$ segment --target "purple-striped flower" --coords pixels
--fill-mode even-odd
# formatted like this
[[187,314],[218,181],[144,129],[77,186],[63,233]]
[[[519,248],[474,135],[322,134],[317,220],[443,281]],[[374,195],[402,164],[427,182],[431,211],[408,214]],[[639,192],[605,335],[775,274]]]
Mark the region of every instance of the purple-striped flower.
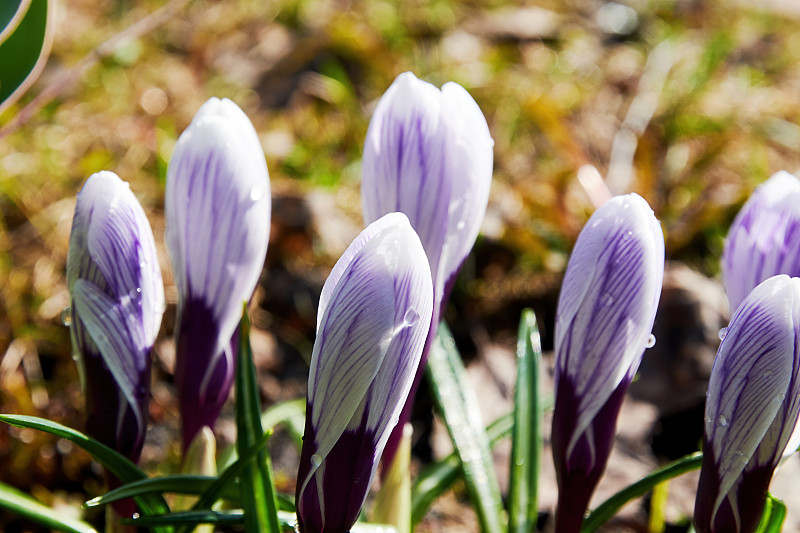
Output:
[[761,283],[747,296],[735,312],[718,351],[711,374],[706,402],[702,465],[695,510],[695,527],[698,532],[743,533],[756,531],[763,511],[771,478],[784,453],[794,451],[798,445],[797,435],[793,435],[800,410],[800,279],[779,274]]
[[87,413],[87,433],[134,461],[138,461],[145,438],[150,375],[150,358],[152,347],[158,332],[164,307],[163,285],[152,232],[144,212],[127,184],[112,172],[103,171],[91,176],[78,194],[70,239],[67,267],[67,278],[71,299],[71,319],[70,328],[73,350],[79,356],[79,368],[86,395]]
[[568,265],[558,302],[555,331],[555,408],[552,431],[552,447],[559,489],[556,530],[560,533],[578,532],[592,494],[605,468],[613,442],[619,410],[624,396],[651,339],[651,333],[662,284],[664,264],[664,241],[660,225],[646,201],[635,193],[612,198],[595,212],[580,233]]
[[241,316],[242,303],[250,299],[262,271],[268,243],[270,224],[270,185],[264,154],[254,128],[243,111],[230,100],[211,98],[202,106],[178,141],[168,169],[165,199],[166,239],[179,296],[178,321],[175,333],[176,345],[175,382],[178,390],[183,428],[184,450],[203,426],[213,426],[230,391],[234,375],[234,349],[231,344]]
[[396,423],[411,386],[429,328],[433,305],[430,270],[420,241],[403,214],[394,213],[385,216],[367,227],[348,248],[335,266],[323,288],[318,311],[317,332],[309,374],[306,424],[296,492],[298,523],[300,533],[346,533],[355,522],[373,478],[389,433]]
[[723,251],[722,272],[732,314],[746,296],[761,282],[777,274],[786,274],[790,276],[800,276],[800,181],[796,176],[781,170],[757,188],[738,214],[730,228]]
[[444,306],[459,270],[476,239],[486,210],[492,175],[493,141],[481,110],[466,90],[454,82],[447,82],[441,90],[407,72],[398,77],[381,99],[370,122],[364,148],[362,171],[362,202],[365,223],[369,224],[387,213],[400,212],[406,214],[421,240],[430,264],[434,284],[437,316],[440,307]]
[[427,256],[432,274],[434,293],[433,327],[422,357],[422,361],[406,407],[386,451],[387,460],[391,460],[400,438],[403,425],[410,419],[411,405],[427,359],[427,351],[460,269],[476,239],[486,210],[491,182],[493,159],[493,141],[481,110],[466,90],[456,83],[445,83],[441,90],[407,72],[397,78],[381,99],[370,122],[364,148],[362,168],[362,203],[365,223],[369,224],[387,213],[400,212],[405,213],[419,236]]

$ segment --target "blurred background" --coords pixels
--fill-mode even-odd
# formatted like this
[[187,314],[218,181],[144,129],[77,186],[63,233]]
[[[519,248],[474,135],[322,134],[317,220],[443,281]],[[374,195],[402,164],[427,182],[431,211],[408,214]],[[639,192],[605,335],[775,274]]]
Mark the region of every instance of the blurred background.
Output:
[[[168,304],[155,354],[150,431],[142,462],[148,472],[166,474],[178,470],[177,410],[171,379],[174,357],[171,339],[176,298],[164,244],[163,192],[167,165],[177,138],[202,103],[211,96],[230,97],[248,114],[260,136],[272,180],[273,220],[265,270],[253,301],[253,339],[264,405],[304,395],[319,293],[332,264],[362,227],[359,186],[362,145],[372,110],[395,76],[407,70],[438,86],[452,79],[465,87],[483,110],[495,141],[493,185],[482,234],[465,266],[446,315],[484,400],[487,422],[507,411],[513,386],[513,351],[520,310],[533,306],[538,316],[545,350],[552,350],[553,319],[560,281],[577,234],[592,211],[599,178],[615,194],[635,191],[649,200],[665,231],[669,264],[653,348],[649,351],[623,413],[614,458],[594,504],[663,462],[697,449],[702,434],[702,402],[719,329],[727,323],[727,305],[718,281],[720,256],[729,224],[754,187],[778,170],[800,169],[800,6],[792,0],[648,0],[606,1],[288,0],[72,0],[57,2],[55,40],[47,67],[29,93],[0,120],[0,412],[42,416],[82,429],[83,398],[61,313],[69,302],[64,272],[75,195],[89,174],[108,168],[127,180],[148,214],[159,246]],[[103,491],[100,467],[65,440],[0,426],[0,479],[70,513],[80,513],[80,503]],[[464,490],[456,488],[436,505],[418,531],[477,531]],[[415,454],[423,462],[446,451],[423,396],[417,419]],[[685,531],[694,496],[691,478],[671,488],[668,516],[670,531]],[[280,489],[293,493],[297,453],[280,434],[272,442]],[[648,501],[631,505],[607,531],[647,531]],[[9,121],[38,93],[57,84],[56,96],[21,125]],[[155,27],[134,37],[100,46],[148,16]],[[0,511],[0,531],[43,531]],[[216,426],[221,445],[235,438],[231,409]],[[555,486],[544,484],[542,528],[555,500]],[[72,83],[57,81],[72,68]],[[547,450],[543,468],[553,470]]]

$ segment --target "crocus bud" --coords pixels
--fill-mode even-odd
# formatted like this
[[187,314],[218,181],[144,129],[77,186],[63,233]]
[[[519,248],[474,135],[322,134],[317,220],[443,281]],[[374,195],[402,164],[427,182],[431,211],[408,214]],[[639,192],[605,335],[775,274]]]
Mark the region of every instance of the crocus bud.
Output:
[[768,279],[756,287],[738,307],[725,333],[713,365],[706,402],[702,465],[695,509],[695,527],[698,533],[743,533],[756,531],[764,509],[767,493],[772,476],[785,451],[794,451],[798,445],[797,435],[793,435],[800,411],[800,279],[779,275]]
[[163,286],[152,231],[142,208],[126,183],[113,173],[104,171],[91,176],[78,194],[70,239],[67,267],[67,279],[71,300],[71,317],[70,328],[73,350],[77,357],[86,396],[88,434],[134,461],[138,461],[145,437],[149,388],[151,350],[159,329],[164,308]]
[[800,276],[800,181],[796,176],[781,170],[757,188],[738,214],[730,228],[725,243],[722,261],[723,278],[732,314],[744,299],[759,283],[777,274],[786,274],[790,276]]
[[613,442],[618,414],[624,396],[641,360],[645,348],[652,343],[651,333],[662,284],[664,264],[664,240],[660,225],[646,201],[636,194],[613,197],[593,214],[579,235],[567,268],[558,302],[555,329],[555,408],[552,431],[552,446],[559,490],[556,531],[563,533],[577,532],[592,494],[605,468]]
[[202,106],[177,142],[168,170],[165,198],[166,238],[179,297],[177,326],[175,331],[176,349],[175,383],[178,391],[183,429],[184,451],[202,426],[212,427],[230,391],[234,376],[234,348],[231,343],[240,319],[242,303],[250,299],[262,271],[268,243],[270,224],[270,185],[264,154],[254,128],[242,110],[229,100],[212,98]]
[[456,83],[447,82],[441,90],[407,72],[398,77],[381,99],[370,122],[364,148],[362,168],[362,201],[365,223],[369,224],[387,213],[400,212],[406,214],[421,240],[431,266],[437,310],[445,305],[459,270],[476,239],[486,210],[492,175],[493,155],[493,141],[481,110],[466,90]]
[[305,432],[301,455],[296,494],[299,531],[303,533],[346,533],[354,524],[365,499],[390,431],[395,425],[410,389],[429,328],[433,305],[430,270],[420,241],[404,215],[393,212],[367,227],[348,248],[335,266],[323,288],[318,311],[317,334],[310,364]]
[[407,405],[387,447],[386,458],[391,461],[401,437],[402,428],[410,419],[412,403],[427,359],[427,353],[459,271],[476,239],[486,210],[492,175],[493,155],[493,142],[484,116],[472,97],[458,84],[449,81],[441,90],[407,72],[397,78],[381,99],[370,122],[365,143],[362,166],[362,203],[365,223],[369,224],[387,213],[400,212],[406,214],[420,238],[429,262],[433,280],[434,304],[433,325]]

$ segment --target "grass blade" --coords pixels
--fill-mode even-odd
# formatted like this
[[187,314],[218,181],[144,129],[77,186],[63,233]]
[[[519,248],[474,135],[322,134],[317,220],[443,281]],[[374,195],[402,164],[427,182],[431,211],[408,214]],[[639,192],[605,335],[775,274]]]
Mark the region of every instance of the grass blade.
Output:
[[[237,359],[236,384],[237,451],[242,455],[255,444],[264,433],[262,428],[259,392],[256,379],[256,374],[249,337],[250,325],[245,307],[239,330],[240,339]],[[275,485],[270,458],[267,449],[262,449],[243,471],[240,477],[242,502],[245,512],[245,531],[249,533],[278,533],[280,529],[277,515],[278,508]]]
[[510,465],[509,506],[509,533],[530,533],[536,525],[538,517],[538,476],[540,468],[542,443],[541,424],[541,413],[539,407],[538,369],[541,357],[541,344],[535,315],[532,310],[527,309],[523,311],[519,328],[517,350],[517,361],[518,365],[514,407],[514,419]]
[[775,498],[769,493],[766,502],[764,513],[757,529],[757,533],[781,533],[787,510],[785,505],[782,501]]
[[[218,478],[208,476],[180,474],[151,478],[126,484],[88,501],[83,505],[88,508],[105,505],[125,498],[134,497],[149,493],[173,493],[195,495],[201,495],[211,488]],[[240,494],[238,486],[232,485],[224,488],[221,497],[235,504],[240,504]]]
[[41,503],[25,493],[4,483],[0,482],[0,507],[51,530],[67,533],[97,533],[93,526],[80,520],[67,517],[63,514]]
[[[285,424],[292,428],[298,425],[300,429],[298,438],[294,439],[297,432],[292,429],[290,433],[297,448],[299,450],[302,444],[302,434],[305,418],[306,398],[299,398],[278,403],[271,406],[262,412],[261,417],[262,428],[266,430],[271,430],[277,426]],[[221,471],[228,467],[237,459],[238,455],[235,445],[231,445],[223,451],[218,462],[217,469]]]
[[702,461],[702,452],[696,452],[658,469],[647,476],[625,488],[609,498],[594,510],[585,518],[580,533],[590,533],[595,531],[612,517],[627,503],[650,492],[657,484],[672,479],[690,471],[700,468]]
[[435,341],[430,352],[427,373],[432,386],[435,402],[443,417],[462,465],[466,483],[483,531],[487,533],[500,533],[503,529],[503,510],[501,496],[492,460],[488,437],[481,419],[477,400],[467,379],[464,367],[451,334],[445,325],[441,324]]
[[[147,475],[128,459],[112,449],[80,432],[49,420],[36,417],[20,415],[0,415],[0,420],[15,427],[35,429],[69,440],[85,450],[123,483],[127,483],[147,479]],[[160,495],[152,494],[145,494],[134,498],[141,513],[148,516],[168,513],[170,510],[165,500]],[[164,532],[169,530],[158,530]]]

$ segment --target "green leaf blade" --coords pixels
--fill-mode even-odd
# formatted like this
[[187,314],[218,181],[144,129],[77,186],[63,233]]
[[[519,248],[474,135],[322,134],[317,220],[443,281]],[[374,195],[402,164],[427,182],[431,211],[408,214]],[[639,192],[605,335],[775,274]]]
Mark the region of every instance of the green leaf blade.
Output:
[[[245,307],[239,330],[240,339],[237,357],[236,387],[237,450],[241,456],[262,437],[264,433],[261,421],[260,401],[251,346],[249,339],[250,325]],[[270,457],[266,449],[262,449],[241,474],[241,490],[242,502],[245,512],[245,530],[249,533],[278,533],[280,529],[276,492]]]
[[538,517],[538,474],[540,470],[542,441],[541,426],[541,413],[539,405],[538,369],[541,358],[541,344],[535,314],[530,310],[524,310],[520,322],[517,349],[517,360],[518,366],[513,415],[514,419],[510,465],[509,506],[509,533],[529,533],[535,527]]
[[[9,32],[3,31],[0,40],[0,109],[0,115],[25,92],[42,71],[51,47],[54,31],[54,21],[55,0],[31,0],[29,6],[20,20],[14,13],[8,21]],[[7,7],[3,9],[2,16],[7,19]],[[12,4],[19,4],[18,0],[12,0]]]
[[[36,417],[20,415],[0,415],[0,421],[17,427],[34,429],[48,433],[68,440],[85,450],[123,483],[128,483],[145,479],[147,475],[128,459],[107,446],[89,437],[82,433],[52,421]],[[147,494],[134,498],[141,513],[146,516],[168,513],[170,510],[165,500],[158,494]],[[169,530],[158,530],[164,532]]]
[[626,504],[632,500],[645,495],[660,483],[672,479],[690,471],[699,469],[702,463],[702,452],[696,452],[664,466],[618,492],[605,501],[590,513],[584,520],[581,529],[581,533],[590,533],[595,531],[612,517]]
[[0,481],[0,507],[52,530],[67,533],[98,533],[93,526],[80,520],[69,517],[43,504],[26,494]]
[[457,453],[461,461],[464,474],[474,507],[483,531],[487,533],[499,533],[504,530],[502,501],[499,486],[493,464],[488,438],[480,417],[478,402],[467,380],[465,370],[451,334],[445,325],[441,324],[429,356],[427,371],[433,389],[435,402],[440,409]]

